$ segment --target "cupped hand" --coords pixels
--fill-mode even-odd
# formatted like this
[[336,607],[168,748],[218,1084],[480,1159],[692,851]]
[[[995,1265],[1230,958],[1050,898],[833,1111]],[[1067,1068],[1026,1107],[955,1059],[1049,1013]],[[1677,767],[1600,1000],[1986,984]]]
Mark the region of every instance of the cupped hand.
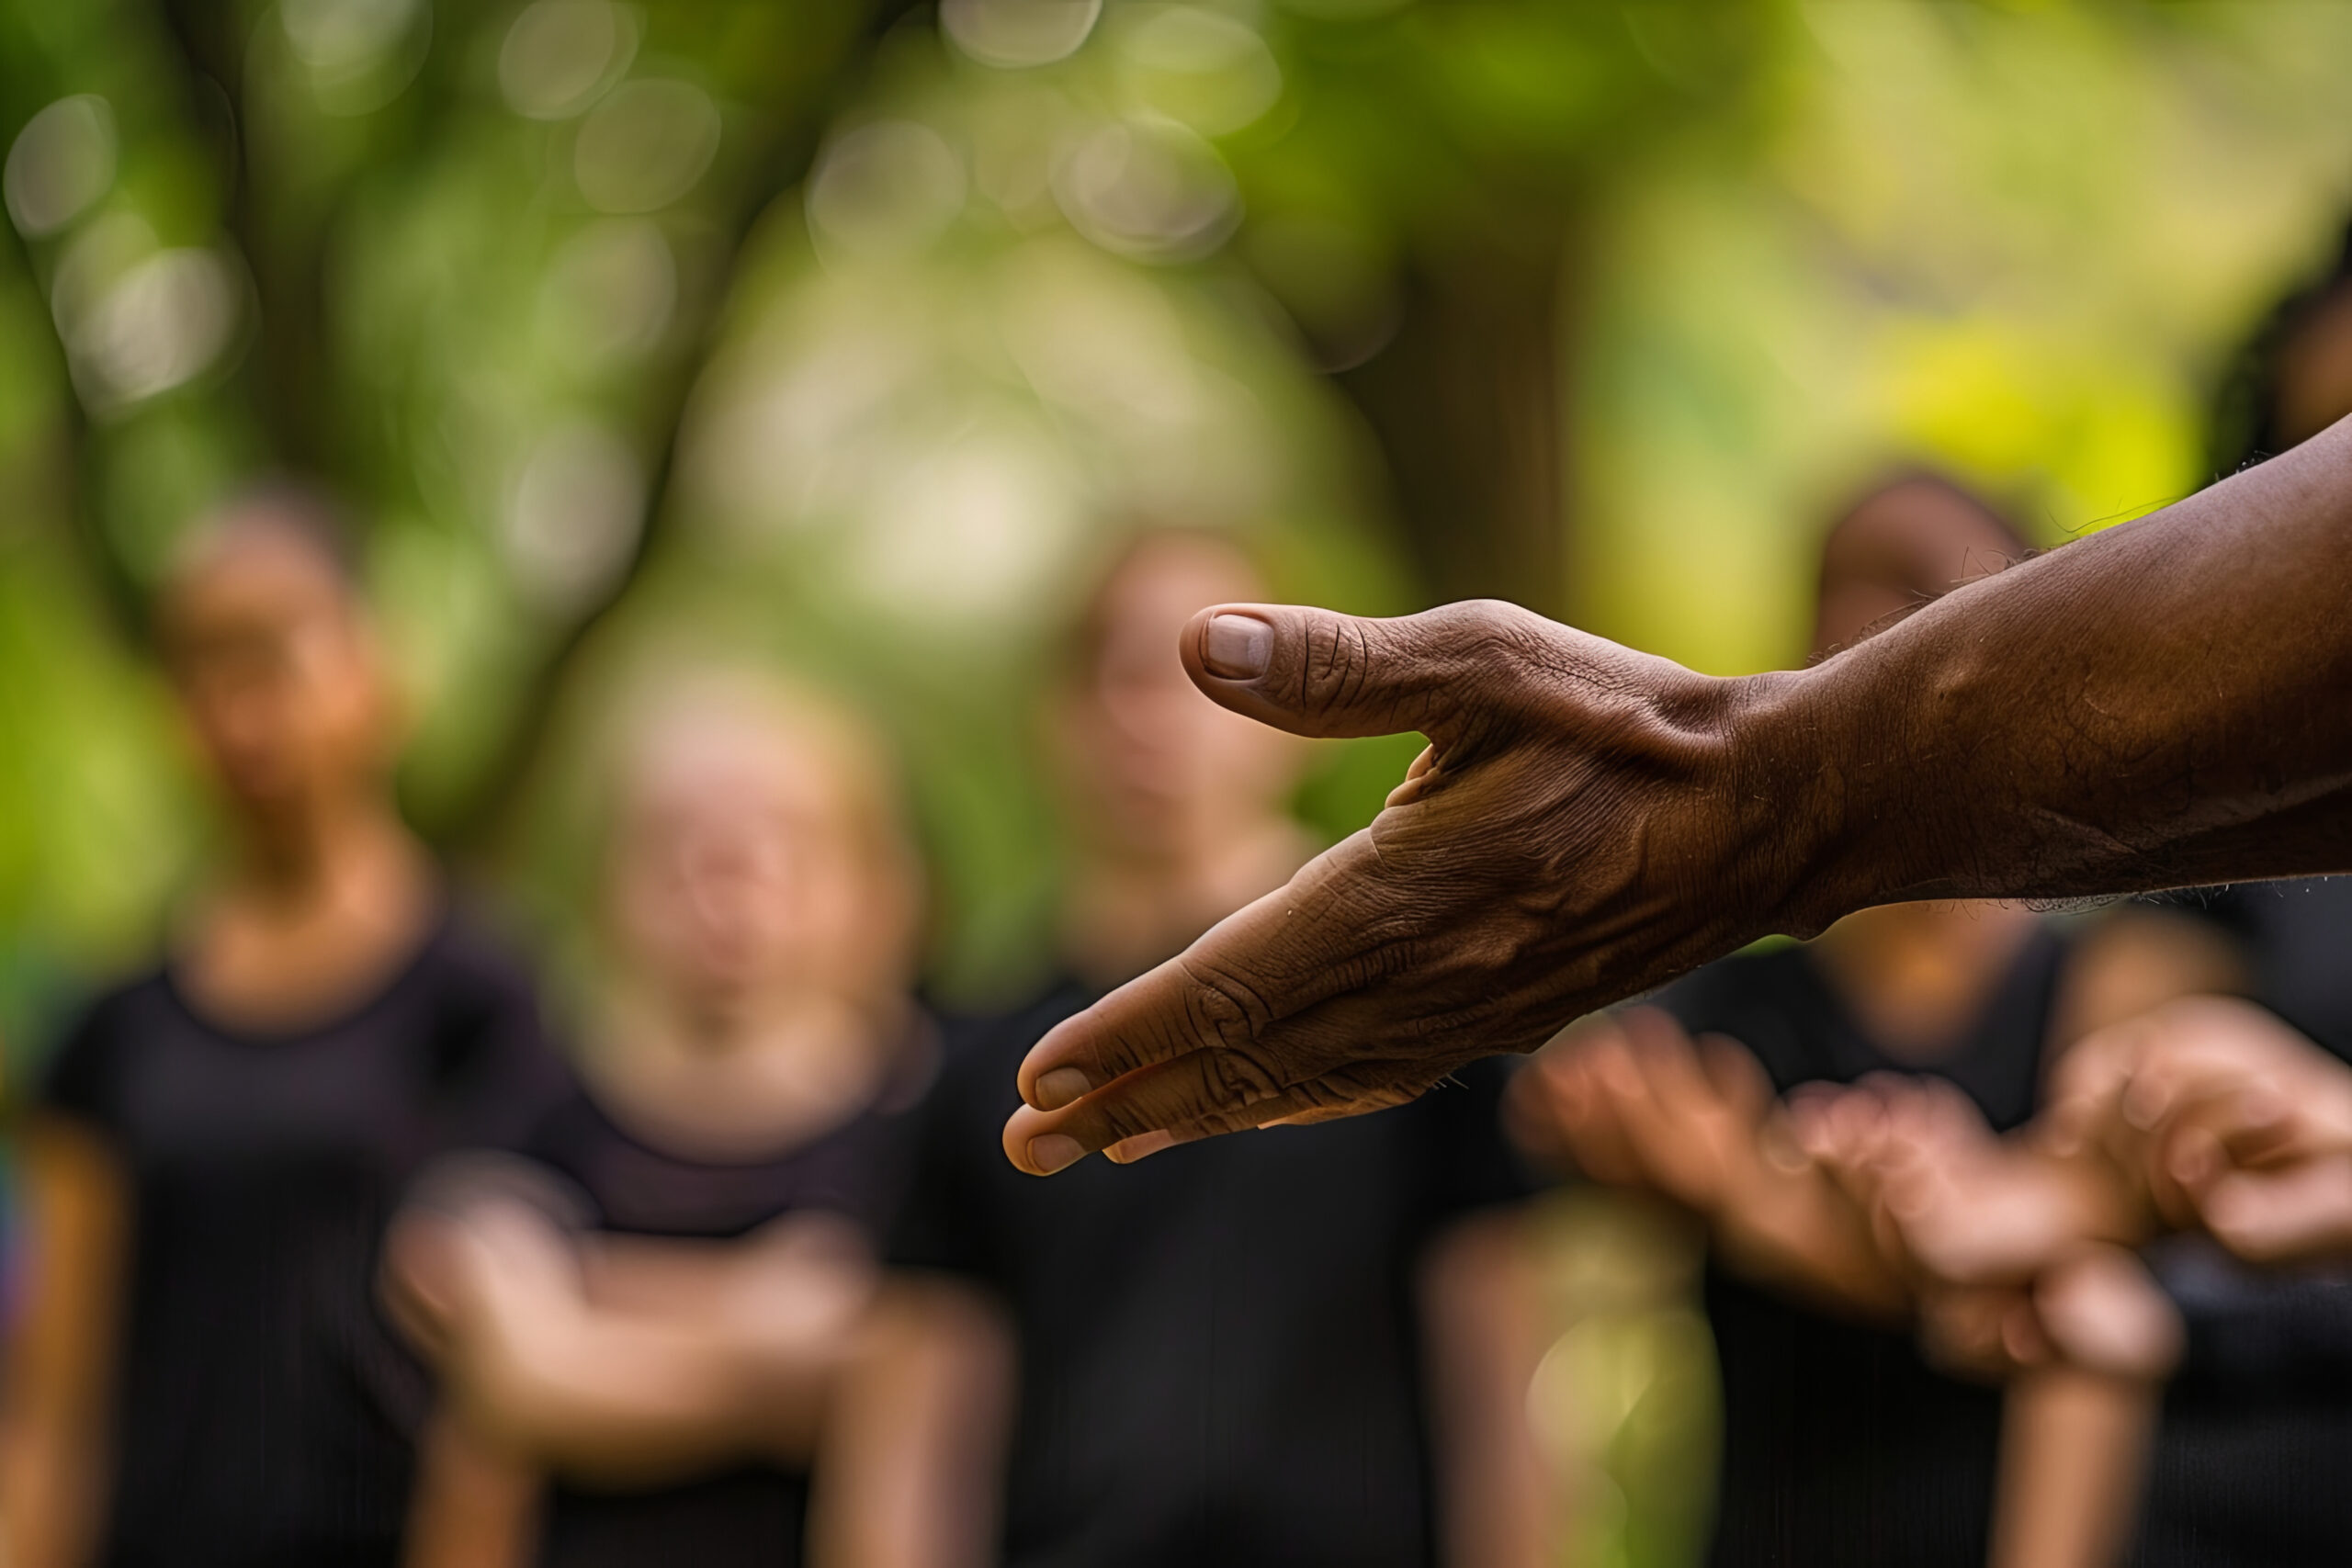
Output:
[[1654,1008],[1634,1008],[1582,1021],[1544,1049],[1513,1081],[1506,1107],[1524,1143],[1557,1154],[1596,1181],[1653,1190],[1713,1220],[1753,1186],[1766,1163],[1767,1122],[1776,1105],[1770,1081],[1747,1050],[1722,1035],[1693,1041],[1672,1017]]
[[1928,1287],[1976,1287],[2022,1284],[2088,1246],[2136,1243],[2149,1229],[2136,1190],[2103,1157],[2059,1156],[2029,1137],[1996,1135],[1964,1093],[1942,1079],[1875,1073],[1856,1086],[1802,1102],[1796,1114],[1800,1141],[1870,1213],[1883,1255]]
[[2058,1083],[2064,1136],[2070,1142],[2097,1145],[2135,1168],[2157,1208],[2173,1224],[2202,1228],[2248,1262],[2269,1263],[2352,1253],[2352,1069],[2259,1006],[2233,998],[2199,996],[2177,1001],[2086,1040],[2067,1055]]
[[1998,1137],[1962,1092],[1941,1080],[1881,1073],[1852,1087],[1807,1096],[1796,1111],[1799,1141],[1870,1214],[1882,1261],[1907,1281],[1916,1302],[1919,1339],[1929,1359],[1954,1373],[1997,1381],[2057,1360],[2114,1376],[2153,1381],[2167,1375],[2182,1349],[2183,1331],[2176,1310],[2127,1244],[2140,1230],[2138,1206],[2102,1159],[2058,1156],[2028,1137]]
[[1236,711],[1306,736],[1352,737],[1419,730],[1431,742],[1373,823],[1306,865],[1288,885],[1229,917],[1179,955],[1057,1027],[1027,1056],[1003,1146],[1016,1167],[1046,1175],[1098,1149],[1132,1159],[1181,1142],[1277,1122],[1320,1121],[1406,1102],[1476,1057],[1535,1049],[1570,1021],[1728,951],[1782,919],[1782,894],[1795,885],[1788,795],[1733,737],[1735,715],[1769,698],[1769,682],[1713,680],[1500,604],[1474,602],[1387,621],[1293,607],[1232,604],[1200,613],[1182,634],[1182,660],[1204,692]]
[[1837,1310],[1873,1318],[1898,1316],[1910,1305],[1901,1279],[1877,1257],[1865,1213],[1804,1153],[1761,1066],[1743,1044],[1718,1033],[1692,1040],[1670,1015],[1651,1007],[1589,1019],[1552,1043],[1514,1079],[1506,1105],[1514,1133],[1530,1147],[1566,1159],[1595,1180],[1658,1191],[1705,1218],[1720,1257],[1733,1271]]
[[1924,1287],[1920,1297],[1917,1336],[1929,1360],[1958,1375],[1999,1382],[2059,1362],[2109,1377],[2155,1382],[2171,1375],[2185,1348],[2186,1331],[2177,1309],[2136,1254],[2123,1247],[2089,1243],[2049,1263],[2030,1282],[1998,1285]]

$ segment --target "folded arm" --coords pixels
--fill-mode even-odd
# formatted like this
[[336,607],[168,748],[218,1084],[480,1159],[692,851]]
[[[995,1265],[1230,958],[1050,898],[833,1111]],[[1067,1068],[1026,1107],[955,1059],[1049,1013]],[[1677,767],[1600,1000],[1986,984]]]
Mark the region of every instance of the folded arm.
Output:
[[804,1463],[812,1450],[824,1404],[870,1285],[871,1271],[854,1241],[816,1220],[791,1222],[738,1244],[576,1241],[521,1205],[486,1205],[460,1220],[412,1214],[395,1243],[393,1289],[420,1341],[435,1351],[458,1412],[504,1448],[551,1469],[622,1484],[655,1484],[729,1458],[755,1453]]

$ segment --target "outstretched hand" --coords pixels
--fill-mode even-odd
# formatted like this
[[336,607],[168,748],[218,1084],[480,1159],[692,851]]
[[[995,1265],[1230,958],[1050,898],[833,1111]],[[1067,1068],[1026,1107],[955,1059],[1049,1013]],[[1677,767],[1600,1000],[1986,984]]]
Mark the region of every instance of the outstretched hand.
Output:
[[1571,1020],[1732,949],[1768,927],[1794,873],[1784,862],[1788,807],[1732,740],[1734,712],[1766,696],[1759,682],[1709,679],[1505,604],[1472,602],[1389,621],[1283,606],[1231,605],[1201,612],[1183,631],[1180,652],[1196,684],[1227,707],[1303,736],[1356,737],[1419,730],[1430,742],[1373,823],[1306,865],[1288,885],[1225,919],[1181,954],[1054,1029],[1026,1057],[1003,1146],[1016,1167],[1047,1175],[1098,1149],[1129,1160],[1181,1142],[1277,1122],[1322,1121],[1409,1101],[1462,1065],[1487,1055],[1533,1050]]

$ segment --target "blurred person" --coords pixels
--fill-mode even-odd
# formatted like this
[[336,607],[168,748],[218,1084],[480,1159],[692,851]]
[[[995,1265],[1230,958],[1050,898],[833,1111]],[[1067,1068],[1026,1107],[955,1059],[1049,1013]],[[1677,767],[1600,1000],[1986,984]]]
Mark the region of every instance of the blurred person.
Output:
[[[1673,986],[1650,1006],[1582,1026],[1544,1055],[1513,1100],[1519,1124],[1599,1179],[1660,1189],[1706,1219],[1713,1245],[1704,1294],[1722,1370],[1724,1447],[1713,1563],[2093,1565],[2113,1562],[2128,1533],[2157,1363],[2071,1371],[2003,1393],[1923,1357],[1910,1329],[1924,1305],[1900,1257],[1883,1248],[1868,1209],[1806,1153],[1778,1097],[1888,1073],[1931,1074],[1967,1115],[2008,1129],[2029,1119],[2048,1061],[2084,1029],[2231,975],[2226,950],[2188,933],[2124,922],[2076,940],[2016,906],[1960,901],[1888,905],[1847,917],[1813,943],[1725,959]],[[1824,544],[1814,653],[1825,659],[1968,579],[1997,570],[2027,553],[2022,541],[1984,504],[1940,479],[1917,476],[1880,489],[1839,520]],[[2100,1280],[2094,1288],[2134,1292],[2162,1327],[2163,1303],[2145,1281]]]
[[872,1284],[874,1241],[894,1190],[903,1110],[936,1053],[909,995],[920,897],[889,773],[875,743],[837,709],[769,682],[716,675],[660,686],[626,727],[605,859],[593,1022],[578,1089],[526,1142],[535,1165],[465,1163],[435,1174],[396,1230],[390,1289],[447,1380],[447,1397],[425,1461],[410,1561],[415,1568],[673,1563],[784,1565],[802,1562],[808,1474],[828,1393]]
[[[1987,1363],[2029,1368],[2135,1354],[2136,1309],[2078,1289],[2083,1278],[2166,1228],[2177,1232],[2149,1250],[2186,1331],[2187,1354],[2167,1393],[2147,1504],[2131,1562],[2311,1564],[2341,1562],[2352,1516],[2336,1484],[2352,1314],[2352,1069],[2257,1004],[2218,995],[2177,999],[2083,1040],[2057,1066],[2048,1111],[2018,1138],[2002,1139],[1913,1086],[1882,1082],[1818,1107],[1802,1138],[1819,1160],[1846,1168],[1849,1191],[1872,1209],[1889,1257],[1905,1256],[1941,1306],[1934,1329]],[[2194,1269],[2179,1261],[2200,1235],[2228,1250],[2199,1249]],[[2233,1270],[2228,1256],[2247,1266],[2296,1265],[2287,1275]]]
[[[2338,1457],[2352,1450],[2352,1295],[2342,1272],[2269,1269],[2239,1261],[2213,1238],[2183,1233],[2151,1249],[2152,1264],[2188,1325],[2188,1355],[2168,1390],[2151,1481],[2146,1521],[2136,1562],[2149,1568],[2200,1563],[2316,1563],[2352,1560],[2352,1499],[2329,1478]],[[2215,434],[2215,469],[2228,473],[2298,445],[2352,412],[2352,228],[2347,230],[2331,266],[2269,312],[2226,384]],[[2169,899],[2178,916],[2211,922],[2242,946],[2248,972],[2247,996],[2340,1061],[2352,1055],[2352,878],[2244,886]],[[2227,1032],[2253,1032],[2263,1021],[2222,1011],[2202,1014]],[[2243,1250],[2227,1220],[2199,1216]]]
[[1074,1179],[1042,1184],[1005,1165],[997,1133],[1012,1103],[1012,1069],[1044,1031],[1288,876],[1311,848],[1283,808],[1305,761],[1299,742],[1226,713],[1193,691],[1170,650],[1173,633],[1201,604],[1261,587],[1236,547],[1207,535],[1147,534],[1112,568],[1086,609],[1069,682],[1054,695],[1051,741],[1077,838],[1061,944],[1069,974],[1035,1005],[973,1031],[932,1091],[879,1343],[843,1404],[841,1452],[817,1534],[833,1562],[866,1568],[1003,1562],[1016,1568],[1456,1563],[1501,1568],[1548,1561],[1545,1484],[1523,1412],[1538,1339],[1512,1203],[1524,1192],[1496,1127],[1499,1079],[1487,1068],[1396,1114],[1163,1152],[1146,1140]]
[[401,824],[388,785],[401,716],[330,507],[310,493],[281,487],[247,493],[196,526],[159,593],[159,645],[190,730],[218,787],[227,840],[215,874],[180,910],[162,967],[99,998],[51,1061],[22,1127],[21,1167],[28,1247],[27,1296],[11,1329],[5,1428],[0,1427],[0,1520],[13,1566],[389,1564],[395,1560],[427,1382],[374,1305],[378,1244],[405,1181],[442,1149],[511,1140],[559,1089],[561,1071],[542,1043],[531,982],[462,918],[431,858]]
[[[2240,952],[2241,990],[2336,1057],[2352,1061],[2352,974],[2340,960],[2352,938],[2352,877],[2199,888],[2150,901],[2137,916],[2144,924],[2186,921],[2221,931]],[[2223,388],[2216,426],[2215,458],[2219,471],[2249,468],[2321,432],[2352,411],[2352,230],[2332,266],[2320,279],[2280,302],[2254,334]],[[2284,1039],[2285,1030],[2219,1027],[2204,1032],[2156,1028],[2152,1019],[2147,1028],[2117,1032],[2069,1066],[2071,1085],[2041,1142],[2071,1147],[2087,1134],[2074,1124],[2108,1117],[2110,1135],[2128,1135],[2143,1147],[2116,1154],[2125,1167],[2154,1156],[2139,1131],[2121,1126],[2118,1098],[2131,1075],[2124,1064],[2147,1059],[2161,1077],[2188,1058],[2216,1077],[2237,1069],[2258,1073],[2279,1057],[2252,1044],[2258,1034]],[[2066,1194],[2064,1205],[2030,1208],[1990,1255],[2019,1256],[2046,1248],[2050,1235],[2119,1224],[2119,1199],[2086,1188]],[[2230,1284],[2210,1277],[2187,1289],[2205,1310],[2223,1305],[2215,1292],[2264,1292],[2280,1288],[2278,1281],[2243,1272]],[[1936,1221],[1951,1220],[1956,1247],[1967,1252],[1991,1229],[1957,1206],[1936,1209]],[[2211,1248],[2170,1247],[2163,1258],[2199,1274],[2221,1264]],[[2180,1015],[2216,1022],[2247,1018],[2243,1009],[2190,1009]],[[1957,1256],[1947,1265],[1962,1274],[1996,1265]],[[2156,1038],[2177,1043],[2171,1050],[2143,1053],[2142,1044]],[[1909,1228],[1926,1236],[1935,1224],[1923,1215]],[[2199,1224],[2199,1216],[2183,1212],[2180,1223]]]

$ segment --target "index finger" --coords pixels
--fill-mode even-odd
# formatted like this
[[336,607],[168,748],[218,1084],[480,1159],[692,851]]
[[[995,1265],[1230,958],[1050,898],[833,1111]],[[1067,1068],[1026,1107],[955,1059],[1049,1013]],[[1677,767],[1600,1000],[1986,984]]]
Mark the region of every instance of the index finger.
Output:
[[1354,933],[1374,929],[1388,900],[1368,832],[1361,831],[1308,863],[1290,882],[1219,922],[1183,952],[1054,1027],[1026,1054],[1016,1077],[1023,1103],[1043,1112],[1059,1110],[1133,1072],[1206,1048],[1238,1052],[1245,1066],[1283,1088],[1313,1074],[1283,1071],[1261,1043],[1272,1027],[1340,991],[1363,986],[1378,973],[1378,961],[1315,945],[1301,932]]

